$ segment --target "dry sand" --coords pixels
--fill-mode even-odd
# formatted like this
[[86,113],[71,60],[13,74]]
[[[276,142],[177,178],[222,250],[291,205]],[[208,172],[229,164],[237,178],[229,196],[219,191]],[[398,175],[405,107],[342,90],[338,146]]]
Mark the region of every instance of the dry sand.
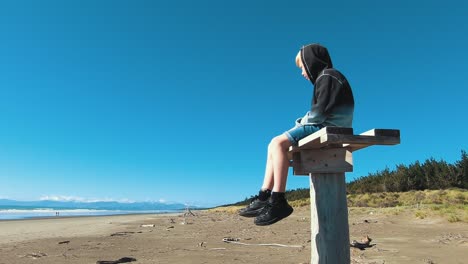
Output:
[[[103,260],[117,260],[124,257],[129,257],[137,259],[133,263],[301,263],[308,263],[310,258],[310,220],[308,207],[297,208],[291,216],[271,226],[265,227],[258,227],[253,224],[253,219],[243,218],[234,214],[202,211],[184,219],[183,214],[169,215],[136,215],[66,218],[31,220],[5,221],[0,222],[0,264],[23,263],[96,263]],[[350,209],[350,226],[351,240],[359,240],[367,234],[373,239],[374,246],[365,250],[351,249],[352,263],[468,263],[468,223],[451,223],[441,218],[417,219],[412,212],[402,212],[397,215],[386,213],[382,210]],[[232,238],[249,245],[227,243],[222,240],[226,237]],[[257,244],[279,244],[298,247],[262,246]]]

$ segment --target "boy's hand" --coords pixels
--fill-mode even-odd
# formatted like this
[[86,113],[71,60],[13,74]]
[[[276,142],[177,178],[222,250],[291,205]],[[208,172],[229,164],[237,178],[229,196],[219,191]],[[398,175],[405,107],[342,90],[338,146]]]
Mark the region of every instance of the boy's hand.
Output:
[[302,125],[301,124],[302,118],[298,118],[295,122],[295,126],[297,127]]

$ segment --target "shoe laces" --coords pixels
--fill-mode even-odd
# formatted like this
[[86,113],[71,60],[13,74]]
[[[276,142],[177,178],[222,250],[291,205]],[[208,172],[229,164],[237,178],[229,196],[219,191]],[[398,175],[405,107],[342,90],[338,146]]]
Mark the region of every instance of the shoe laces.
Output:
[[260,213],[260,215],[267,213],[270,209],[271,207],[272,209],[273,204],[269,202],[263,207],[263,208]]
[[249,205],[252,205],[255,201],[256,200],[260,197],[257,195],[256,195],[252,198],[251,199]]

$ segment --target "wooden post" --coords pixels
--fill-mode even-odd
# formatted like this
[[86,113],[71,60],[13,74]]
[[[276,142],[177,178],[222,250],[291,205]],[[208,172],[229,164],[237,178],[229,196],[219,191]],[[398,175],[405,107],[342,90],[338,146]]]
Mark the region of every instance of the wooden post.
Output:
[[293,170],[295,175],[310,175],[311,228],[311,264],[335,264],[350,263],[350,246],[347,202],[346,193],[345,173],[353,170],[352,152],[373,145],[394,145],[400,143],[400,130],[388,129],[373,129],[358,135],[353,135],[353,128],[326,127],[299,141],[298,147],[291,147],[289,153]]
[[345,173],[312,173],[310,176],[310,191],[311,213],[311,263],[350,263],[348,212],[347,207],[346,192]]

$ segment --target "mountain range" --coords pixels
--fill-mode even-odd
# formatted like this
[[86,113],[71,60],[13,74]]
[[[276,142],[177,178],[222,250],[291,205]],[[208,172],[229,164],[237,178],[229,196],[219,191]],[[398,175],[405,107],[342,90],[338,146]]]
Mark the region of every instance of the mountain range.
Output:
[[180,210],[186,208],[186,205],[179,203],[146,202],[125,202],[125,203],[113,201],[84,202],[76,201],[55,201],[51,200],[29,201],[20,201],[5,199],[0,199],[0,207],[10,208],[16,208],[20,207],[25,208],[42,208],[65,209],[84,209],[107,210],[132,210],[139,211],[162,210]]

